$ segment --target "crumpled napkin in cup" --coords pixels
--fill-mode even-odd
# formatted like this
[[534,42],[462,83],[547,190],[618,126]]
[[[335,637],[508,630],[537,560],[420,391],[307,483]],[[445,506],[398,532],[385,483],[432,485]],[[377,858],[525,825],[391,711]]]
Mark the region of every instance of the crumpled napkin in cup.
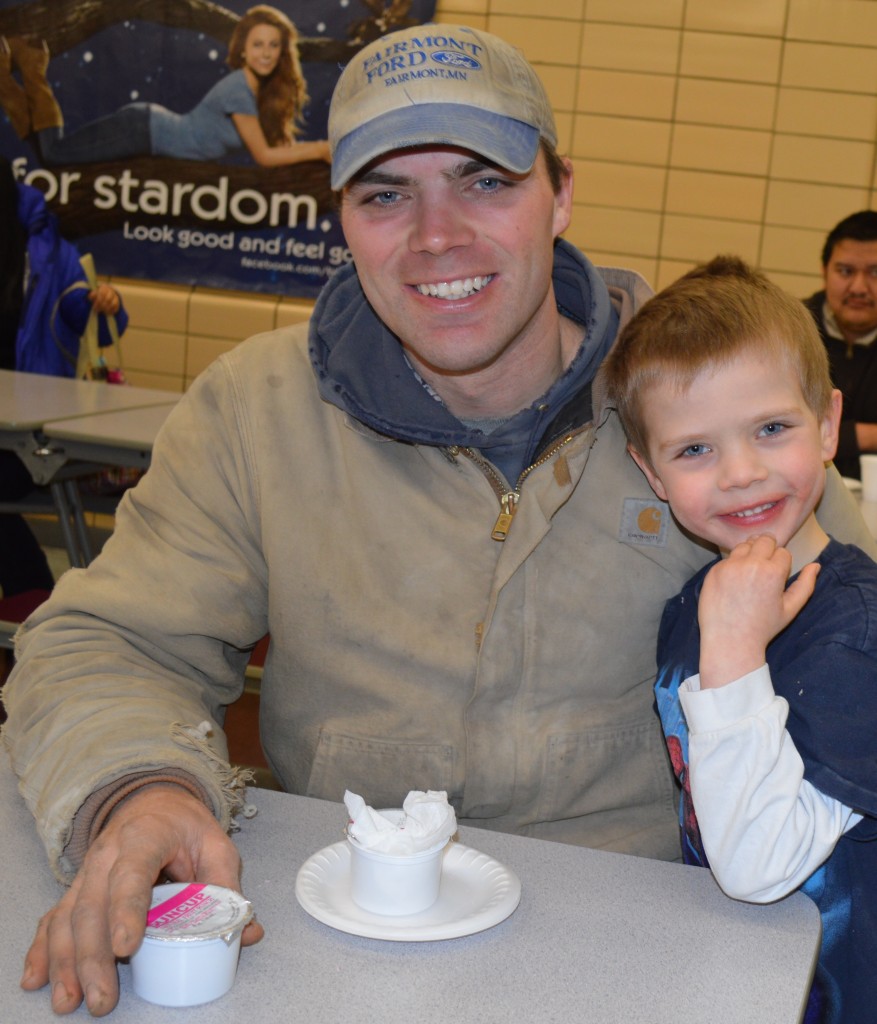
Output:
[[392,854],[412,854],[422,852],[450,839],[457,829],[455,812],[448,802],[446,791],[410,791],[403,802],[401,818],[396,813],[392,819],[368,806],[362,797],[347,790],[343,797],[349,816],[347,834],[362,847]]

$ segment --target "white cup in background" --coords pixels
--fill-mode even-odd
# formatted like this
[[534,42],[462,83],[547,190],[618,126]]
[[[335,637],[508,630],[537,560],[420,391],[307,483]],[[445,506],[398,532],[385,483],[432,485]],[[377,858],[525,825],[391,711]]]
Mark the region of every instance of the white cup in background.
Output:
[[860,464],[862,488],[862,497],[864,501],[873,502],[877,502],[877,454],[869,454],[860,456]]

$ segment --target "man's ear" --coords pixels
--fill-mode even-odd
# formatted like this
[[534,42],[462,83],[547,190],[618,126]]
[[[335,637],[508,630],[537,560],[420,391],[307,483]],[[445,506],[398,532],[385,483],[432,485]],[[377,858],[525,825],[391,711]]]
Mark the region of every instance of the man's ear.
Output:
[[552,228],[554,238],[558,237],[568,228],[571,221],[572,212],[574,177],[572,162],[567,158],[563,158],[563,162],[566,168],[566,174],[562,175],[560,187],[554,199],[554,211]]
[[822,443],[822,451],[823,461],[827,462],[833,459],[836,453],[839,435],[839,429],[842,412],[842,393],[837,389],[833,389],[829,409],[823,418],[820,427]]
[[663,501],[667,501],[667,494],[660,479],[655,473],[647,457],[636,450],[628,443],[627,449],[630,455],[640,469],[646,477],[655,494]]

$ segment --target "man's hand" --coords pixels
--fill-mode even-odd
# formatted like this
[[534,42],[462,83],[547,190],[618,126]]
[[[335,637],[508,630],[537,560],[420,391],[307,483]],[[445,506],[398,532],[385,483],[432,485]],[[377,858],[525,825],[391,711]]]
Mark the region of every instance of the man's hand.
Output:
[[[34,941],[27,953],[21,987],[32,990],[50,983],[52,1008],[58,1014],[73,1012],[84,999],[91,1014],[100,1017],[115,1008],[119,993],[116,959],[131,955],[141,944],[153,886],[161,875],[175,881],[198,881],[240,890],[241,862],[236,848],[206,807],[182,787],[162,783],[143,787],[120,804],[89,851],[73,883],[57,905],[40,920]],[[246,946],[262,939],[263,928],[253,919],[243,931],[242,942]]]
[[753,536],[735,547],[727,557],[713,567],[705,578],[698,606],[698,616],[701,634],[700,683],[702,689],[722,686],[764,665],[768,643],[798,615],[812,594],[819,569],[818,563],[810,563],[803,568],[794,583],[785,588],[792,565],[791,554],[769,535]]

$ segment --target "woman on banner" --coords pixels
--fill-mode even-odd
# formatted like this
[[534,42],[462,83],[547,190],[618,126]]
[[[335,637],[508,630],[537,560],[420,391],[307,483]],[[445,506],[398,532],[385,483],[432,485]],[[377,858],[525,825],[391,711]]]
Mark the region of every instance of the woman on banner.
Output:
[[[63,115],[47,80],[48,52],[45,44],[36,45],[21,38],[0,39],[0,100],[20,136],[33,135],[44,164],[78,164],[150,156],[207,161],[246,151],[259,166],[280,166],[315,160],[330,160],[327,140],[297,141],[298,121],[309,96],[298,56],[298,32],[287,16],[271,5],[258,5],[250,8],[238,23],[230,41],[226,63],[234,70],[216,83],[193,109],[181,115],[155,103],[135,102],[69,133],[64,132]],[[22,86],[11,76],[14,66],[20,71]],[[27,111],[39,112],[29,122]]]

